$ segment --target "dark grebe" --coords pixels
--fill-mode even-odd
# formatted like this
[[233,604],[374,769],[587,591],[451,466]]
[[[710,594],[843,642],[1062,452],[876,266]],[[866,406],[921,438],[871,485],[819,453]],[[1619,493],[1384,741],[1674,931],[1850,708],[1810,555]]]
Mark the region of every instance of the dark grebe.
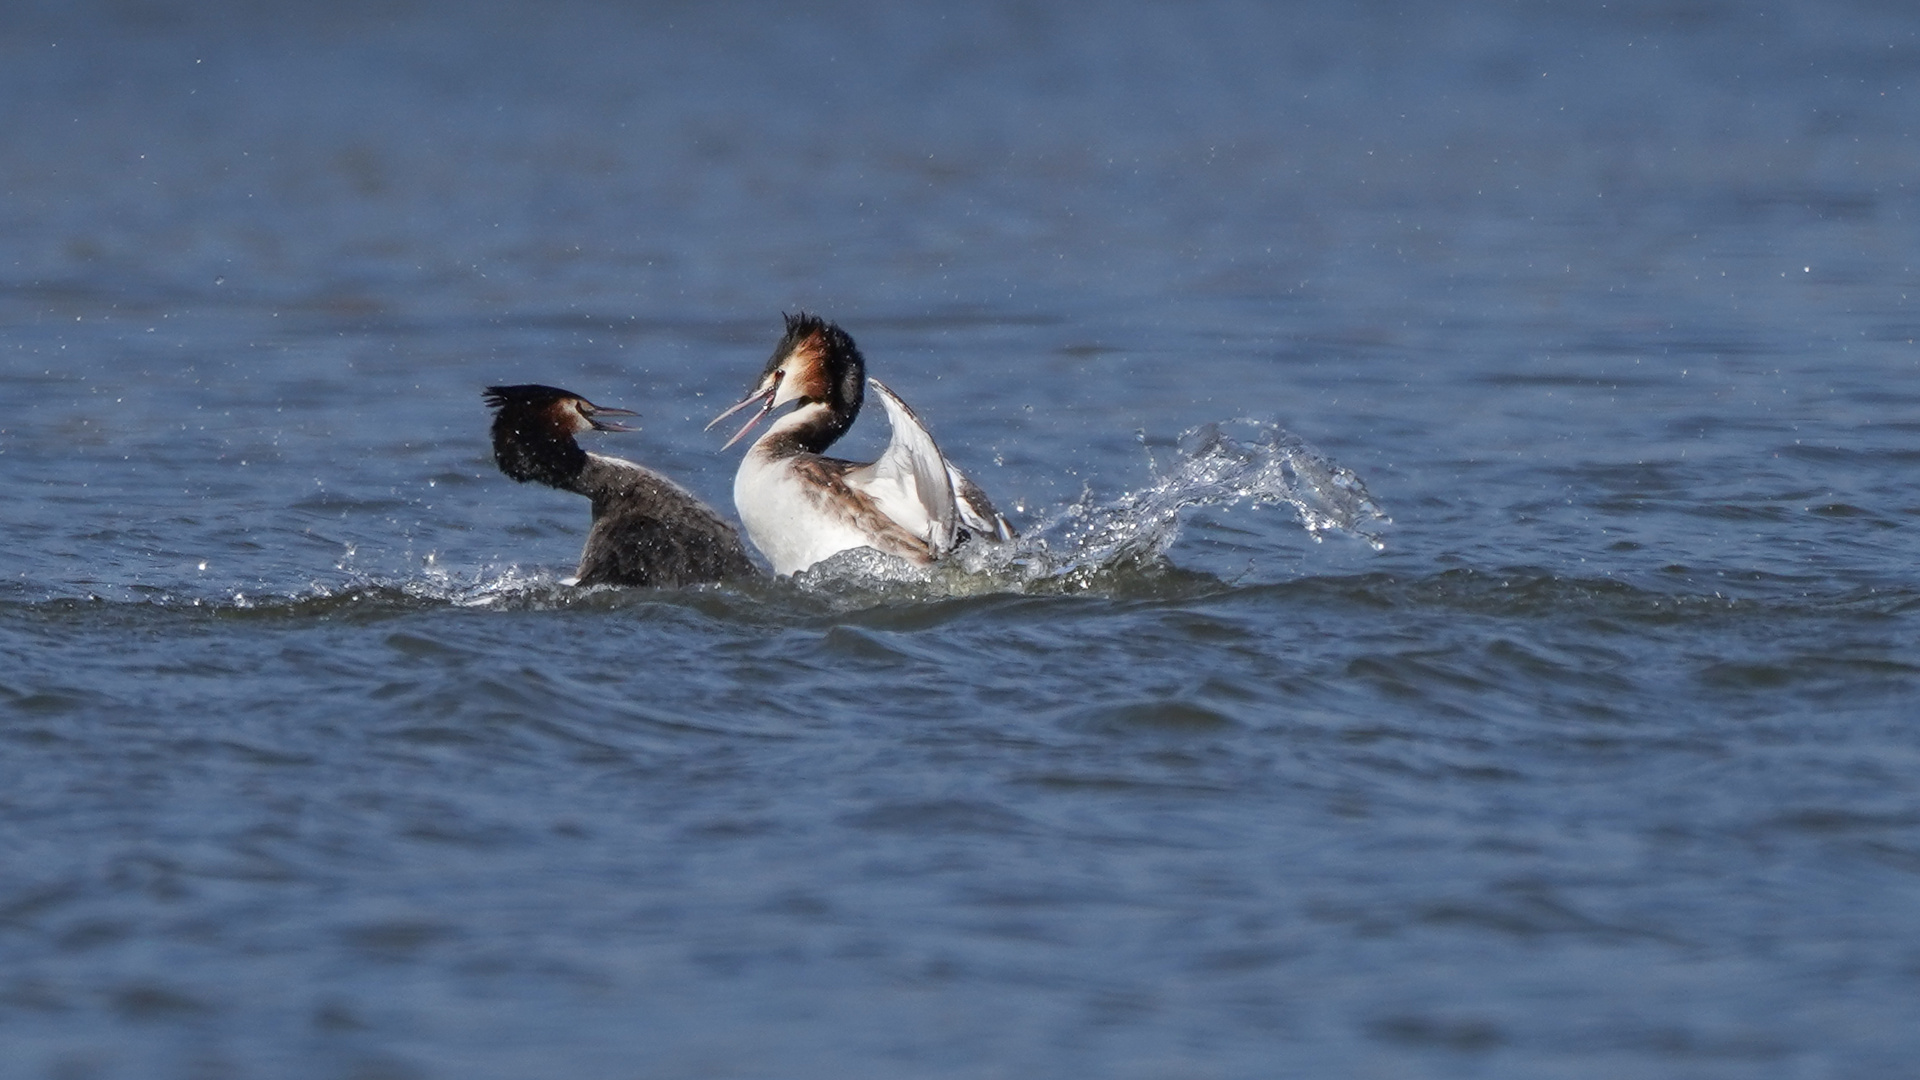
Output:
[[[851,338],[838,326],[803,313],[787,316],[785,333],[751,395],[711,421],[709,427],[753,404],[762,406],[726,444],[730,446],[778,407],[796,401],[797,408],[775,421],[749,449],[735,477],[734,502],[753,542],[781,575],[796,572],[843,550],[867,546],[924,565],[948,553],[971,534],[993,542],[1013,539],[1015,531],[978,486],[948,463],[917,416],[881,382],[864,378],[864,360]],[[869,384],[878,395],[893,429],[887,451],[873,463],[861,464],[823,456],[823,452],[852,426]]]
[[634,429],[598,418],[604,415],[636,416],[631,410],[598,407],[565,389],[533,384],[488,387],[484,399],[495,413],[491,431],[495,462],[503,473],[519,482],[535,481],[590,497],[592,504],[592,524],[577,572],[577,583],[669,587],[752,576],[757,573],[735,530],[695,496],[656,472],[629,461],[585,452],[574,437],[584,431],[625,431]]

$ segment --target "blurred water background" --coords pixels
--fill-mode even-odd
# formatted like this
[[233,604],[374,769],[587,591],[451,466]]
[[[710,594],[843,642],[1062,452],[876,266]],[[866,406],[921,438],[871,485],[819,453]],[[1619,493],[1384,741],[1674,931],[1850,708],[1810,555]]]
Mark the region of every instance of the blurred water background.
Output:
[[[1920,16],[1904,3],[1844,2],[981,4],[20,2],[0,12],[0,1067],[6,1077],[1906,1077],[1920,1053],[1920,526],[1916,226],[1920,219]],[[490,382],[545,381],[643,412],[644,431],[595,444],[659,467],[727,510],[734,461],[700,426],[746,390],[792,309],[834,317],[1005,510],[1068,557],[1045,574],[926,584],[836,578],[669,592],[568,589],[587,505],[493,471],[478,391]],[[1297,444],[1351,471],[1390,519],[1325,530],[1248,477]],[[873,453],[886,430],[870,417],[844,450]]]

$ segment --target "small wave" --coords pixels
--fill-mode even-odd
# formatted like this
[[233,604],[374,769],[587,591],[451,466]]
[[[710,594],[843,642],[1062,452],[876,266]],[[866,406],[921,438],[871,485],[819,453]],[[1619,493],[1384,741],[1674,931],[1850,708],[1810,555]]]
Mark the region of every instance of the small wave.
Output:
[[1354,605],[1381,610],[1425,610],[1501,618],[1610,619],[1653,625],[1682,625],[1705,621],[1767,621],[1802,618],[1881,619],[1920,608],[1920,591],[1904,585],[1856,585],[1813,589],[1800,579],[1750,580],[1737,592],[1723,578],[1712,582],[1692,578],[1663,582],[1604,576],[1571,576],[1543,567],[1515,566],[1498,568],[1457,568],[1415,576],[1381,573],[1303,578],[1286,582],[1243,586],[1235,594],[1243,596],[1271,595],[1321,605]]
[[434,568],[418,576],[394,580],[370,577],[338,585],[315,585],[296,602],[311,604],[343,599],[377,601],[405,607],[426,605],[521,611],[558,609],[593,604],[596,599],[617,592],[605,586],[578,589],[571,578],[551,568],[512,565],[471,571]]
[[1014,603],[1042,618],[1049,598],[1072,597],[1178,605],[1194,602],[1412,613],[1533,621],[1602,620],[1595,625],[1658,627],[1741,624],[1768,626],[1805,619],[1876,622],[1920,609],[1920,592],[1908,586],[1866,585],[1814,588],[1798,580],[1750,582],[1736,593],[1721,580],[1632,581],[1608,576],[1568,576],[1543,567],[1464,568],[1409,575],[1389,572],[1297,577],[1282,581],[1237,583],[1178,567],[1161,555],[1133,564],[1079,566],[1049,575],[1019,564],[988,571],[969,570],[960,559],[920,568],[867,548],[843,553],[791,578],[659,590],[569,585],[565,569],[513,566],[312,584],[277,596],[264,590],[199,596],[161,593],[123,600],[105,596],[0,599],[0,619],[34,624],[72,622],[145,625],[149,619],[276,624],[314,620],[369,624],[435,610],[463,609],[501,613],[551,611],[687,613],[729,625],[837,624],[848,617],[898,628],[918,628]]

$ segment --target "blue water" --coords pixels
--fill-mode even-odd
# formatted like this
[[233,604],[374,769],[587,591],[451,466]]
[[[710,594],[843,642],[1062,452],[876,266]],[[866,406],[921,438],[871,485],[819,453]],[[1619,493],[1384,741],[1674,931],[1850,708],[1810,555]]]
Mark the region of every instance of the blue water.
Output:
[[[0,19],[0,1074],[9,1077],[1906,1077],[1920,1053],[1920,351],[1920,15],[1876,3],[969,5],[342,4],[322,7],[97,1],[9,5]],[[831,316],[1044,552],[920,581],[857,572],[670,592],[566,587],[588,520],[583,499],[502,478],[488,460],[482,386],[537,380],[643,412],[643,431],[594,444],[660,468],[728,511],[733,452],[701,426],[746,390],[792,309]],[[1326,479],[1346,468],[1374,501],[1329,522]],[[875,453],[886,425],[870,416],[842,449]]]

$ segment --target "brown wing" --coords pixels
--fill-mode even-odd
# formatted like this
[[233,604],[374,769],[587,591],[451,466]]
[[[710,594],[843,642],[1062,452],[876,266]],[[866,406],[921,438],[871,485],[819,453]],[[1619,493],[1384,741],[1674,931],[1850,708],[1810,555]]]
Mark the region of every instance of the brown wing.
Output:
[[879,510],[871,498],[845,482],[846,473],[860,466],[852,462],[809,454],[795,456],[789,467],[814,499],[819,501],[826,512],[846,515],[858,529],[870,538],[869,546],[918,564],[925,564],[934,561],[934,552],[925,540],[915,536]]

